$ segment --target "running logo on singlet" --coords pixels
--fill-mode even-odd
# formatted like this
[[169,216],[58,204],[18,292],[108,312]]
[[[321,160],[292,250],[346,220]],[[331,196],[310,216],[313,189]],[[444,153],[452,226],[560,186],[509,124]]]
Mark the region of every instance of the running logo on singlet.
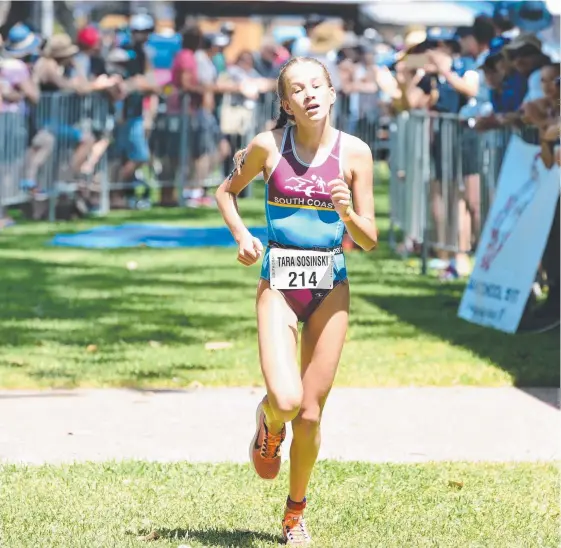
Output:
[[300,176],[290,178],[283,182],[281,190],[276,185],[272,185],[269,189],[269,203],[273,205],[313,208],[317,209],[334,210],[333,204],[327,184],[322,177],[314,174],[308,178]]

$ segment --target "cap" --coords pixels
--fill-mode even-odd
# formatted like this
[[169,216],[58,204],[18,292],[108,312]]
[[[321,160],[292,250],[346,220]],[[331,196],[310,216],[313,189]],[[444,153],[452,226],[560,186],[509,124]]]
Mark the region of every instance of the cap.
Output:
[[495,63],[502,57],[505,46],[510,43],[510,39],[503,36],[498,36],[493,38],[489,45],[489,51],[488,53],[480,64],[478,68],[486,68],[484,67],[492,68]]
[[155,27],[154,19],[148,14],[140,13],[142,14],[137,14],[131,17],[130,22],[130,27],[131,31],[144,32],[153,31]]
[[428,29],[427,30],[427,41],[441,41],[448,42],[457,40],[456,34],[454,31],[437,27],[433,27]]
[[503,36],[497,36],[490,41],[489,48],[489,55],[491,56],[500,54],[505,46],[507,46],[511,41],[510,39]]
[[226,34],[218,33],[211,36],[211,43],[213,46],[220,47],[225,47],[229,45],[230,43],[230,38]]
[[80,30],[77,34],[77,38],[76,40],[78,45],[87,48],[92,48],[96,47],[99,43],[101,38],[99,31],[95,27],[91,26],[86,26]]
[[427,29],[427,36],[426,41],[430,43],[445,42],[452,46],[456,53],[460,52],[461,48],[459,43],[457,34],[454,31],[437,27],[434,27]]
[[230,35],[234,34],[235,30],[235,25],[232,21],[227,21],[222,24],[220,28],[220,32],[223,34]]
[[455,35],[458,39],[467,37],[473,35],[473,27],[471,26],[461,26],[456,29]]

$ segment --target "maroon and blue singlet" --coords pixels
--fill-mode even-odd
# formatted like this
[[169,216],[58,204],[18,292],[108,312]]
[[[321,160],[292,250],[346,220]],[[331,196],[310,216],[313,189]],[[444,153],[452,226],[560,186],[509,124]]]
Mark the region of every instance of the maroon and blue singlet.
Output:
[[[334,253],[333,287],[347,279],[347,275],[344,256],[342,250],[342,240],[345,229],[345,225],[335,210],[327,184],[338,177],[342,172],[341,157],[341,131],[336,132],[335,140],[326,158],[316,158],[312,164],[305,163],[298,156],[294,141],[294,126],[287,126],[284,132],[281,147],[281,155],[267,182],[265,200],[269,244],[265,252],[260,276],[266,280],[270,280],[270,266],[269,253],[271,248],[275,247],[306,250],[329,251]],[[280,290],[300,321],[306,321],[331,290],[307,289],[284,289]]]

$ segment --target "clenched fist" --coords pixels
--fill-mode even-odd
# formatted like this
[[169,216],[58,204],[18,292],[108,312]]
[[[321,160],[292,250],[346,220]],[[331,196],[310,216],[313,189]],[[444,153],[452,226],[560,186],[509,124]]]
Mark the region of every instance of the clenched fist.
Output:
[[237,261],[246,266],[250,266],[256,263],[263,253],[263,246],[260,240],[248,234],[241,239],[238,243],[238,254]]
[[351,191],[347,183],[345,182],[343,174],[340,173],[338,177],[327,184],[330,191],[332,200],[336,211],[343,220],[348,219],[351,202]]

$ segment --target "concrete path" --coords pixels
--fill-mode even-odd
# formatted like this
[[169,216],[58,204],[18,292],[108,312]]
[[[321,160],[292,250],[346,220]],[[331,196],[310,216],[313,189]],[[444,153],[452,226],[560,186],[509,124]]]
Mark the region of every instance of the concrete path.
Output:
[[[50,463],[130,459],[144,459],[154,461],[224,461],[247,462],[249,443],[254,431],[255,407],[264,393],[261,389],[232,389],[181,391],[91,390],[31,392],[0,390],[0,462]],[[540,389],[524,391],[512,388],[458,388],[333,389],[325,409],[323,425],[323,443],[320,458],[396,463],[457,460],[482,461],[550,461],[561,459],[560,413],[557,407],[558,389]],[[283,452],[287,455],[289,443],[284,443]]]

